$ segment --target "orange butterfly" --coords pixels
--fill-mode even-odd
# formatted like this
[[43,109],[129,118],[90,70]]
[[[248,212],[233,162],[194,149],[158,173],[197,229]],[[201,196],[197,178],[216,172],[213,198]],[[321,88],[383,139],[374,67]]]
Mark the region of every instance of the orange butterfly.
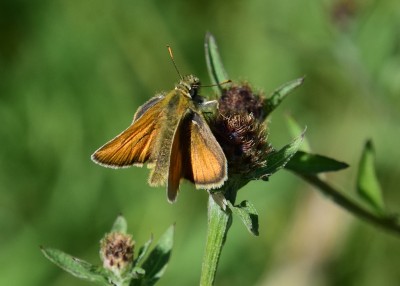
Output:
[[175,202],[179,188],[180,180],[183,178],[193,182],[198,189],[214,189],[222,186],[227,178],[227,160],[219,144],[212,133],[203,115],[203,111],[207,110],[211,106],[216,106],[216,101],[204,102],[203,98],[198,94],[200,85],[199,79],[191,74],[182,78],[173,90],[165,94],[161,94],[152,98],[138,109],[130,126],[116,137],[98,149],[91,157],[93,161],[105,167],[118,168],[127,167],[132,165],[141,166],[146,162],[152,170],[148,181],[151,186],[167,185],[167,195],[169,202]]

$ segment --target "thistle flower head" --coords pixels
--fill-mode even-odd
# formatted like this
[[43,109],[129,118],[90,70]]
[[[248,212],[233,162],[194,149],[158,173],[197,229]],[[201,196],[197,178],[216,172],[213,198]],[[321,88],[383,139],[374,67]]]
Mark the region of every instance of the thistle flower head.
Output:
[[264,100],[262,96],[253,93],[249,85],[246,83],[242,85],[234,85],[229,89],[224,91],[219,101],[219,113],[211,126],[213,132],[225,153],[228,162],[229,174],[233,175],[237,174],[242,175],[248,174],[255,169],[266,166],[266,154],[273,148],[267,143],[266,130],[264,120],[263,104]]
[[234,84],[228,89],[224,90],[219,100],[219,107],[220,113],[225,115],[236,114],[251,114],[256,120],[263,121],[265,117],[263,109],[264,99],[262,95],[258,95],[254,93],[248,83],[245,83],[240,85]]

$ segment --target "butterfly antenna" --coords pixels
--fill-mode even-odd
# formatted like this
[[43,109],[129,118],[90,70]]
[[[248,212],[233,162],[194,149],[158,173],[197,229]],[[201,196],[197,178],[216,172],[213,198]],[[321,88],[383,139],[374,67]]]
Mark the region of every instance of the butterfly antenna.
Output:
[[200,87],[211,87],[223,85],[227,84],[232,83],[232,80],[228,79],[229,80],[221,81],[223,82],[207,85],[203,85]]
[[168,44],[167,47],[170,55],[170,57],[175,68],[180,78],[180,79],[184,79],[183,78],[174,60],[173,53],[171,48]]

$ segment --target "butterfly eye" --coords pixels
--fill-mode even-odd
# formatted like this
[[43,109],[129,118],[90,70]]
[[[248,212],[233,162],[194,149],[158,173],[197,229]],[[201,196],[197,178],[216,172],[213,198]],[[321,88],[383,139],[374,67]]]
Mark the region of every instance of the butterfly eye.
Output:
[[192,99],[193,99],[198,96],[198,94],[199,86],[197,85],[192,85],[190,90],[189,93]]

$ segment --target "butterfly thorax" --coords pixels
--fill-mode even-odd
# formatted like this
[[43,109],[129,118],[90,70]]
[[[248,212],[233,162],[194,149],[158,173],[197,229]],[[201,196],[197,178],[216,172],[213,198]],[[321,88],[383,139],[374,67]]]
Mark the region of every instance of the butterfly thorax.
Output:
[[196,98],[198,95],[198,93],[200,85],[200,80],[196,77],[192,75],[187,75],[182,78],[179,83],[175,86],[175,90],[179,90],[182,94],[192,99]]

